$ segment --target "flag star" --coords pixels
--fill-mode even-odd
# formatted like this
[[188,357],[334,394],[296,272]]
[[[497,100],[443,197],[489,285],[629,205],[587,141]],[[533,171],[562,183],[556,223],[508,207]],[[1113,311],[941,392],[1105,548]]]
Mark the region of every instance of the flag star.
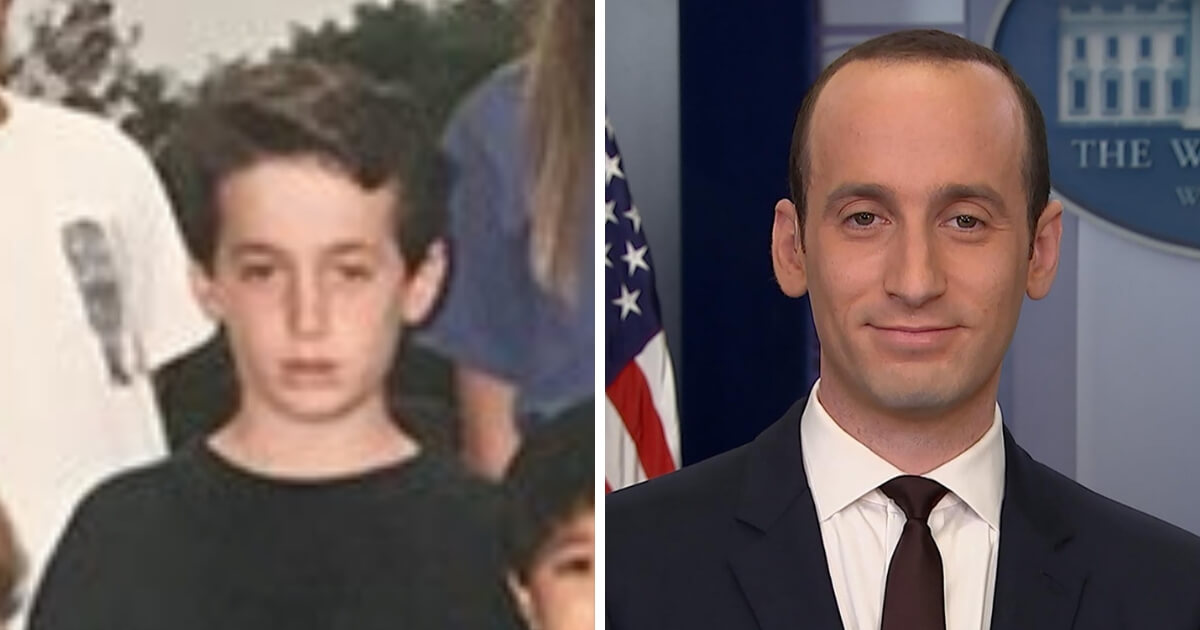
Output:
[[634,231],[635,233],[639,232],[642,220],[639,210],[636,206],[631,206],[630,210],[624,213],[623,216],[627,218],[632,222]]
[[620,156],[618,155],[606,157],[606,185],[611,182],[613,177],[624,178],[624,174],[620,165]]
[[619,223],[618,219],[615,212],[616,202],[610,201],[605,203],[605,216],[606,222],[610,221],[615,224]]
[[609,253],[612,247],[610,243],[605,243],[605,266],[612,268],[613,266],[611,259],[609,257]]
[[621,309],[620,319],[624,321],[630,312],[640,315],[642,314],[640,308],[637,304],[637,300],[640,295],[641,291],[637,290],[630,291],[625,284],[621,284],[621,296],[611,302]]
[[644,258],[648,250],[648,245],[644,245],[639,248],[635,248],[630,241],[626,241],[626,252],[620,259],[628,264],[628,274],[631,278],[639,267],[650,272],[650,266],[645,262]]

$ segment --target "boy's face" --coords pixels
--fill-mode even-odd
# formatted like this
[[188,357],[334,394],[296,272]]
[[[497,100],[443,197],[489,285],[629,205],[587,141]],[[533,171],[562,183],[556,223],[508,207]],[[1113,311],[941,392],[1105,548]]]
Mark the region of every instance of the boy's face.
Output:
[[384,383],[402,327],[422,320],[440,290],[445,264],[441,243],[434,245],[419,269],[406,269],[393,236],[394,187],[386,186],[374,191],[365,190],[348,177],[314,158],[270,158],[230,175],[219,186],[216,197],[220,228],[210,274],[195,272],[197,294],[210,313],[225,325],[242,387],[242,409],[312,422],[333,420],[382,401]]
[[594,624],[594,509],[582,510],[555,529],[549,540],[540,549],[531,566],[526,581],[522,583],[514,577],[510,578],[511,587],[526,623],[532,630],[593,630]]

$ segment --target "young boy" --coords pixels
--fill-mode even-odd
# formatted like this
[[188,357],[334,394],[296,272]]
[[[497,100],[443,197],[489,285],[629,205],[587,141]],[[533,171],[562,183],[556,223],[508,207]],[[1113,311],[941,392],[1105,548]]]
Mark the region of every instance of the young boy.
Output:
[[226,330],[240,385],[239,407],[222,427],[158,465],[124,474],[99,487],[79,507],[36,596],[30,627],[36,630],[152,630],[505,628],[513,617],[503,586],[494,497],[488,487],[463,475],[450,460],[423,449],[390,414],[384,384],[394,351],[406,327],[421,322],[438,297],[446,267],[434,133],[413,101],[403,93],[372,84],[349,70],[298,61],[283,61],[228,73],[202,92],[200,104],[179,124],[166,160],[167,177],[195,261],[194,286],[201,303]]
[[591,630],[594,625],[594,497],[595,487],[594,462],[593,404],[590,400],[564,413],[559,421],[549,423],[530,435],[521,448],[507,475],[508,502],[506,532],[509,561],[509,584],[528,628],[532,630]]

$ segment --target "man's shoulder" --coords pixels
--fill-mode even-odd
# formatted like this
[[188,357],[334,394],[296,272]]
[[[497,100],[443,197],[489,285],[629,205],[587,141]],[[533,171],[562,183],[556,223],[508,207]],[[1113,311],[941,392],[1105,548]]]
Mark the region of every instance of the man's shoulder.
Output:
[[1117,560],[1132,560],[1138,563],[1149,562],[1165,567],[1174,565],[1187,566],[1192,573],[1200,577],[1200,537],[1168,522],[1101,494],[1041,463],[1033,462],[1029,474],[1036,483],[1041,484],[1048,498],[1055,502],[1060,513],[1069,519],[1079,543],[1088,548],[1105,549],[1105,556]]
[[[715,527],[726,526],[736,511],[744,479],[746,464],[752,446],[748,444],[657,478],[611,493],[606,500],[606,539],[611,550],[620,554],[620,549],[652,547],[661,552],[674,544],[686,546],[691,534],[713,534]],[[681,535],[683,529],[690,533]]]
[[[678,522],[686,523],[690,530],[712,526],[725,527],[750,498],[748,492],[759,498],[761,482],[765,480],[777,480],[793,490],[793,484],[803,484],[802,459],[796,435],[798,419],[805,402],[802,398],[778,420],[763,430],[753,441],[661,477],[638,484],[611,494],[606,503],[606,533],[610,541],[627,531],[636,538],[639,531],[664,529],[669,534]],[[786,484],[781,477],[789,476]]]

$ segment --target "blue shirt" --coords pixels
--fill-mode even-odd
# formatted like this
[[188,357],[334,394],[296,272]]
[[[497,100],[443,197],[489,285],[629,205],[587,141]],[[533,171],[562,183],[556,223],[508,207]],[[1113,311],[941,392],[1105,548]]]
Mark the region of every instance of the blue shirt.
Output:
[[422,343],[460,364],[479,369],[513,383],[518,389],[518,414],[543,418],[594,394],[594,248],[591,173],[585,173],[578,203],[578,293],[572,306],[541,288],[533,277],[530,261],[530,217],[527,192],[530,180],[527,133],[523,109],[525,66],[518,62],[500,67],[469,95],[450,120],[442,143],[452,171],[449,201],[449,226],[452,263],[447,293],[429,328],[421,334]]

